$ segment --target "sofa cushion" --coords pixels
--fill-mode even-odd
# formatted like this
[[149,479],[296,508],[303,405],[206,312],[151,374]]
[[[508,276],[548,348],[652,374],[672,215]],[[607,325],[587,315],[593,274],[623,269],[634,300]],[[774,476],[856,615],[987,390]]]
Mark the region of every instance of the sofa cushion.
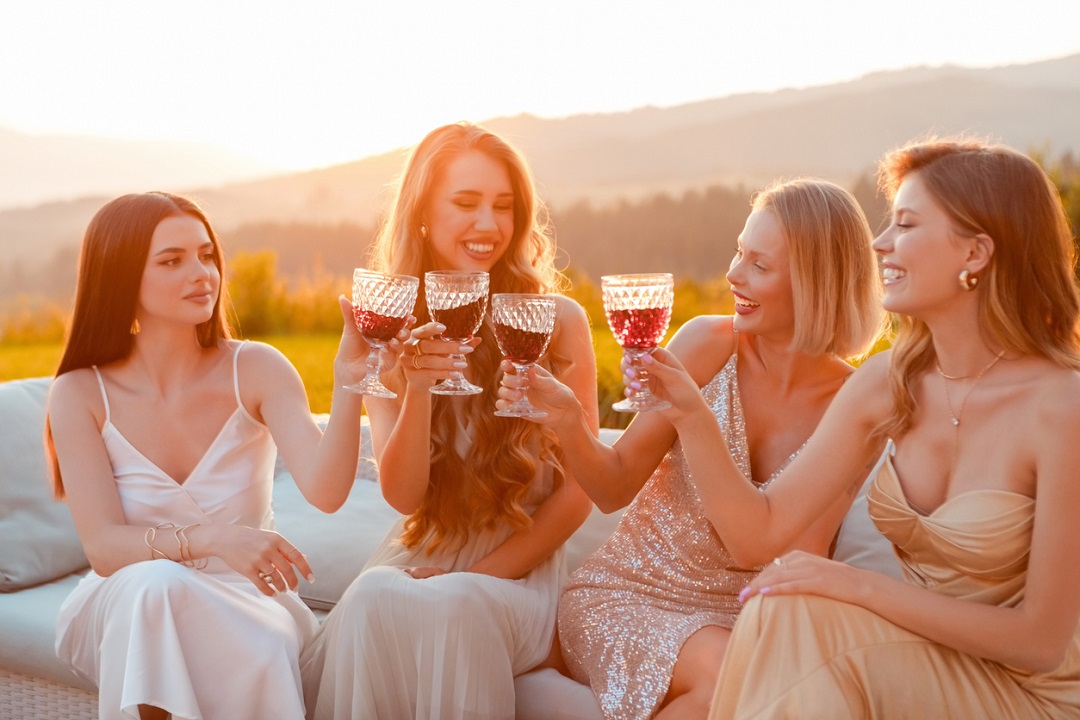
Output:
[[903,579],[901,570],[892,545],[877,529],[869,515],[867,496],[867,491],[885,457],[884,452],[858,493],[842,524],[832,559],[857,567],[891,576],[897,579]]
[[0,669],[45,679],[65,685],[94,690],[93,684],[77,676],[71,668],[55,655],[55,624],[60,606],[82,578],[82,573],[69,575],[60,579],[16,592],[0,595]]
[[330,610],[336,604],[347,587],[359,574],[367,560],[400,515],[383,499],[379,485],[374,482],[356,481],[344,506],[332,514],[326,514],[310,505],[291,480],[274,483],[274,510],[277,530],[304,553],[313,571],[316,581],[313,585],[301,578],[298,593],[310,608]]
[[37,378],[0,383],[0,549],[0,591],[7,592],[43,583],[88,566],[67,505],[53,498],[43,451],[43,435],[46,398],[51,378]]

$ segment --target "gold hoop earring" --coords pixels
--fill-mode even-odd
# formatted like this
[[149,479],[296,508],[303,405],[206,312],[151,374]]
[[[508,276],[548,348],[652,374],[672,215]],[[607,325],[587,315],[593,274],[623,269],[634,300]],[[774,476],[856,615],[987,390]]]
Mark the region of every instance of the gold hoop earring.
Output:
[[967,291],[971,291],[975,289],[979,282],[979,278],[972,274],[968,269],[963,269],[959,275],[958,279],[961,287]]
[[420,234],[423,240],[428,240],[428,230],[425,224],[421,224],[420,229]]
[[132,322],[129,331],[132,336],[137,335],[141,332],[141,328],[139,322],[136,317]]

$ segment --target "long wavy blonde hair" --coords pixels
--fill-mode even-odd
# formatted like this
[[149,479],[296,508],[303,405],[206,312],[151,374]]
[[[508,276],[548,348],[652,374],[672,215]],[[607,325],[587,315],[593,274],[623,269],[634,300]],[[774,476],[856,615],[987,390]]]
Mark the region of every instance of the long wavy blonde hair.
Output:
[[[987,343],[1010,353],[1041,356],[1067,368],[1080,368],[1080,302],[1074,272],[1076,254],[1073,239],[1058,191],[1044,171],[1031,159],[1008,147],[971,139],[933,139],[905,146],[888,154],[879,166],[879,185],[891,202],[904,179],[916,174],[962,236],[988,235],[994,242],[994,252],[987,266],[978,273],[979,329]],[[890,384],[894,402],[893,415],[878,428],[879,433],[897,439],[909,429],[916,406],[913,389],[915,381],[932,366],[936,358],[929,327],[917,318],[900,315],[898,332],[891,359]]]
[[[485,324],[478,333],[483,341],[468,358],[474,382],[484,387],[484,393],[465,398],[465,420],[474,439],[463,458],[455,449],[462,426],[448,398],[433,396],[430,485],[419,507],[406,521],[401,541],[411,549],[423,544],[429,554],[441,546],[460,547],[472,532],[508,524],[516,530],[528,528],[532,521],[522,505],[540,464],[552,464],[558,483],[562,477],[557,442],[552,431],[524,420],[494,417],[501,357],[491,329]],[[568,282],[555,266],[555,245],[543,204],[537,198],[531,172],[523,155],[496,134],[469,122],[443,126],[429,133],[411,152],[397,186],[394,199],[374,242],[371,265],[378,270],[421,277],[437,267],[428,243],[421,238],[422,215],[433,185],[449,161],[467,151],[479,151],[506,167],[513,190],[513,234],[507,250],[490,272],[490,293],[546,293],[563,291]],[[429,321],[422,281],[415,311],[418,325]],[[556,369],[567,360],[552,354],[553,347],[545,358],[549,366]],[[400,368],[386,379],[389,384],[400,388],[404,382]]]

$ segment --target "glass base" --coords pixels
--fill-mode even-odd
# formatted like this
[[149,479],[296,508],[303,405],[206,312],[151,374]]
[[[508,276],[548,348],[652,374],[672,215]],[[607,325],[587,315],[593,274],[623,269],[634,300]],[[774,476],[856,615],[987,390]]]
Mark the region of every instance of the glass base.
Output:
[[494,416],[505,417],[528,418],[543,418],[548,416],[548,413],[537,408],[530,403],[519,401],[514,403],[502,410],[498,410],[494,412]]
[[447,395],[471,395],[483,393],[483,388],[473,384],[462,378],[449,378],[436,385],[432,386],[429,390],[432,394]]
[[346,390],[359,394],[382,398],[395,398],[399,396],[388,388],[387,388],[379,381],[378,377],[373,377],[370,375],[361,381],[350,385],[341,386]]
[[626,398],[612,405],[612,409],[621,412],[646,412],[660,410],[670,408],[671,404],[650,394],[641,394]]

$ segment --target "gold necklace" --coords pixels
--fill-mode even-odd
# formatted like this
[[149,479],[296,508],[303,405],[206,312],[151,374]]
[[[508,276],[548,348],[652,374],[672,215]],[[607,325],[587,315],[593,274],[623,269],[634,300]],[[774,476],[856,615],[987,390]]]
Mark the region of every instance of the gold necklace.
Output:
[[936,361],[936,368],[939,375],[943,378],[943,382],[947,404],[952,423],[958,430],[960,423],[960,419],[967,401],[970,396],[981,379],[1004,355],[1005,351],[1001,350],[994,358],[991,362],[975,375],[971,387],[963,398],[958,412],[954,413],[951,398],[949,392],[949,380],[966,380],[973,376],[951,376],[944,373],[940,367],[940,363]]

